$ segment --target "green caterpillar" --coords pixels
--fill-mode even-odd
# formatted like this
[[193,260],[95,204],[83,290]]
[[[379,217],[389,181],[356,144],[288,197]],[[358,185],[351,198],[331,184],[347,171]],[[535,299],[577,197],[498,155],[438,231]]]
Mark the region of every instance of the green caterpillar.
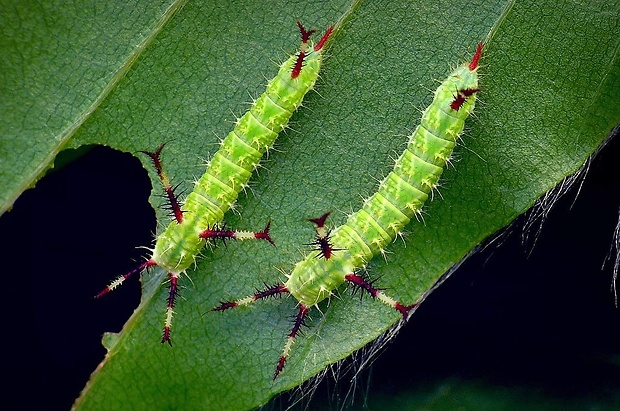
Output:
[[221,311],[238,306],[249,304],[257,300],[286,293],[292,294],[299,303],[299,310],[275,370],[274,380],[283,369],[296,336],[304,322],[310,308],[330,296],[335,289],[347,281],[376,299],[399,311],[405,319],[415,304],[407,305],[395,300],[373,285],[372,281],[357,273],[374,257],[382,253],[422,207],[438,180],[464,127],[465,120],[473,111],[475,104],[475,95],[478,91],[478,64],[484,44],[479,44],[471,62],[456,69],[436,90],[433,102],[424,112],[420,123],[409,139],[407,147],[398,159],[392,172],[380,183],[378,191],[365,201],[363,207],[348,218],[347,222],[330,232],[324,225],[329,213],[311,221],[316,225],[317,233],[314,252],[307,255],[305,259],[297,263],[285,283],[272,286],[240,300],[222,303],[213,311]]
[[333,31],[331,26],[316,45],[309,44],[310,37],[316,30],[308,31],[298,22],[302,40],[300,50],[281,65],[277,76],[268,83],[266,91],[256,100],[248,112],[238,120],[235,127],[221,143],[220,147],[210,161],[204,174],[195,185],[194,190],[187,196],[182,206],[178,200],[163,169],[160,156],[164,145],[154,152],[143,152],[151,157],[166,192],[174,219],[158,237],[151,257],[137,268],[117,278],[96,296],[98,298],[119,286],[133,274],[154,266],[163,267],[169,274],[169,290],[162,342],[171,343],[170,336],[175,300],[178,293],[178,279],[194,262],[207,240],[245,239],[263,239],[273,244],[269,231],[269,223],[261,232],[236,231],[217,228],[217,224],[222,221],[225,213],[235,202],[240,192],[244,188],[263,155],[273,144],[279,133],[285,129],[293,113],[301,104],[306,93],[313,88],[318,77],[323,58],[323,47]]

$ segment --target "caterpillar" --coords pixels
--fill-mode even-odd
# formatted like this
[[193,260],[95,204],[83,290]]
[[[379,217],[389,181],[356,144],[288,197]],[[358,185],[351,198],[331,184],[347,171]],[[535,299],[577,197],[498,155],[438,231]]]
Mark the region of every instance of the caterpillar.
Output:
[[354,289],[369,293],[373,298],[395,309],[406,319],[410,311],[416,304],[406,305],[394,299],[378,288],[365,275],[359,273],[373,257],[384,253],[386,247],[421,209],[438,180],[464,127],[465,120],[474,110],[476,93],[480,91],[478,87],[478,64],[484,46],[480,43],[471,61],[457,68],[435,91],[433,101],[423,113],[420,123],[409,138],[407,146],[396,162],[394,168],[380,184],[378,190],[364,202],[362,208],[350,216],[344,224],[330,231],[325,224],[330,212],[310,220],[316,227],[316,238],[311,244],[313,249],[304,259],[295,265],[286,282],[270,286],[240,300],[222,302],[211,311],[221,311],[250,304],[258,300],[290,293],[298,302],[298,312],[273,374],[274,381],[282,371],[289,356],[295,339],[305,322],[309,309],[330,296],[334,290],[344,283],[352,284]]
[[333,30],[332,25],[315,45],[310,42],[310,38],[316,31],[306,29],[301,23],[297,22],[301,37],[300,49],[280,66],[278,73],[268,84],[266,90],[243,116],[237,120],[235,128],[221,141],[219,149],[212,157],[203,176],[196,182],[193,190],[182,204],[163,169],[161,154],[165,144],[161,145],[155,152],[142,151],[152,160],[165,192],[173,219],[167,227],[157,238],[150,258],[131,271],[116,278],[94,298],[99,298],[118,287],[131,276],[155,266],[163,267],[168,273],[169,288],[162,341],[172,345],[170,337],[175,304],[179,291],[179,278],[193,264],[207,241],[234,239],[238,240],[261,239],[275,245],[269,234],[270,223],[260,232],[230,230],[219,225],[228,209],[234,204],[241,190],[245,188],[250,177],[263,155],[273,144],[279,133],[286,127],[291,116],[301,104],[306,93],[313,88],[318,77],[323,58],[323,49]]

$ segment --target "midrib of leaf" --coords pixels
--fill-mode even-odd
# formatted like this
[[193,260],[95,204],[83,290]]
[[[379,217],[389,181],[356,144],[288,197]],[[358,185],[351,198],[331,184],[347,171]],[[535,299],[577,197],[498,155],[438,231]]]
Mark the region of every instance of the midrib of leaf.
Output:
[[42,162],[41,161],[13,192],[9,195],[6,202],[0,205],[0,215],[9,210],[17,199],[23,192],[34,184],[51,166],[58,153],[64,149],[77,130],[82,126],[101,105],[122,80],[142,54],[158,35],[175,14],[179,10],[186,4],[187,0],[175,0],[168,8],[146,36],[142,40],[127,57],[125,61],[114,74],[108,83],[83,113],[77,117],[73,123],[60,132],[60,138],[57,139],[58,143],[53,150],[50,150]]
[[497,31],[501,26],[511,12],[513,7],[516,3],[517,0],[509,0],[505,5],[501,13],[489,31],[484,42],[486,44],[490,42],[496,34]]

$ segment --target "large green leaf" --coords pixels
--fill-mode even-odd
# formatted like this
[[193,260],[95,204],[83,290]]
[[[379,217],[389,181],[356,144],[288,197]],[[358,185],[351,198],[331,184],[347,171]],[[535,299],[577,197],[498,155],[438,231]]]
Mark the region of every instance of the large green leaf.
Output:
[[[303,220],[335,209],[331,224],[341,224],[346,212],[357,209],[391,167],[391,162],[418,121],[419,109],[429,104],[436,84],[457,64],[469,58],[479,40],[487,43],[481,69],[483,93],[459,152],[459,161],[444,174],[444,187],[426,209],[425,222],[412,222],[406,242],[395,242],[386,261],[377,258],[369,269],[401,301],[415,302],[448,270],[481,242],[530,207],[536,199],[581,166],[620,119],[618,49],[619,10],[611,2],[563,5],[521,1],[507,2],[312,2],[284,3],[250,2],[234,5],[211,2],[163,5],[158,8],[119,7],[98,13],[96,8],[33,10],[21,3],[2,9],[3,31],[29,24],[31,36],[14,36],[2,54],[4,96],[0,148],[4,208],[10,207],[16,194],[32,184],[62,147],[96,143],[135,153],[169,141],[164,159],[168,173],[185,188],[201,172],[201,161],[215,151],[217,140],[231,129],[234,116],[244,112],[251,97],[260,93],[287,51],[293,52],[298,42],[295,18],[318,30],[339,22],[317,90],[294,117],[291,131],[282,135],[252,185],[251,194],[240,196],[238,214],[228,213],[227,223],[240,228],[257,228],[271,218],[278,249],[259,244],[235,244],[204,253],[177,306],[172,349],[159,345],[166,288],[159,286],[165,272],[144,277],[143,301],[118,337],[106,340],[111,350],[76,404],[79,409],[112,409],[131,401],[133,408],[246,409],[262,404],[275,394],[295,386],[377,337],[399,320],[397,313],[369,299],[350,298],[348,292],[313,312],[309,330],[296,343],[284,373],[273,383],[271,377],[295,309],[294,299],[275,300],[224,313],[206,313],[221,300],[245,296],[263,283],[281,281],[313,234],[313,227]],[[167,220],[164,212],[158,211],[162,228]],[[151,170],[156,194],[159,183]],[[162,199],[152,197],[158,210]]]

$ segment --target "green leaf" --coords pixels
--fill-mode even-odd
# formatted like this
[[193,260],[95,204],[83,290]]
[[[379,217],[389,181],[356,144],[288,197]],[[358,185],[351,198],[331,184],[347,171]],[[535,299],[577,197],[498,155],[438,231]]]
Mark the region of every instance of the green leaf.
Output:
[[[1,9],[3,37],[11,39],[2,52],[2,123],[0,147],[3,210],[9,207],[18,194],[37,180],[61,148],[100,143],[125,151],[152,150],[168,140],[164,160],[167,173],[189,191],[193,179],[202,173],[202,163],[231,128],[234,116],[243,114],[251,97],[263,92],[265,79],[275,76],[277,64],[298,46],[295,19],[321,31],[339,21],[316,92],[309,95],[251,185],[252,191],[239,198],[238,214],[228,213],[227,224],[242,229],[259,228],[270,218],[277,249],[261,244],[234,244],[204,252],[176,307],[172,349],[159,345],[167,289],[160,284],[166,273],[157,270],[145,277],[142,302],[117,339],[108,338],[109,353],[76,403],[77,409],[113,409],[131,402],[134,408],[246,409],[262,405],[276,393],[292,388],[371,341],[398,321],[398,313],[369,299],[351,298],[347,291],[313,311],[309,329],[296,342],[284,372],[274,383],[271,378],[297,305],[292,298],[264,302],[225,313],[208,313],[219,301],[245,296],[264,283],[281,282],[313,235],[313,226],[304,220],[335,209],[330,224],[338,225],[371,194],[417,123],[420,109],[429,105],[435,86],[458,64],[469,59],[479,41],[487,42],[482,62],[481,101],[458,150],[459,160],[444,175],[442,193],[427,205],[424,222],[412,222],[405,242],[394,242],[386,261],[375,258],[369,271],[395,297],[407,303],[420,299],[434,283],[485,239],[523,213],[543,194],[586,162],[620,118],[618,50],[619,9],[610,4],[594,3],[563,5],[521,1],[378,2],[306,1],[296,5],[285,1],[223,5],[212,1],[119,7],[99,5],[74,9],[67,5],[41,11],[20,3]],[[153,179],[153,204],[161,210],[159,182],[144,158]],[[164,212],[158,211],[160,229],[168,222]]]
[[113,2],[94,2],[89,6],[70,3],[40,3],[3,1],[0,8],[0,35],[3,40],[0,50],[0,65],[3,75],[0,87],[2,98],[0,102],[0,164],[0,215],[11,208],[16,198],[25,190],[33,186],[52,164],[57,154],[71,143],[75,133],[118,85],[143,50],[167,23],[176,10],[182,6],[183,1],[134,1],[129,8]]

